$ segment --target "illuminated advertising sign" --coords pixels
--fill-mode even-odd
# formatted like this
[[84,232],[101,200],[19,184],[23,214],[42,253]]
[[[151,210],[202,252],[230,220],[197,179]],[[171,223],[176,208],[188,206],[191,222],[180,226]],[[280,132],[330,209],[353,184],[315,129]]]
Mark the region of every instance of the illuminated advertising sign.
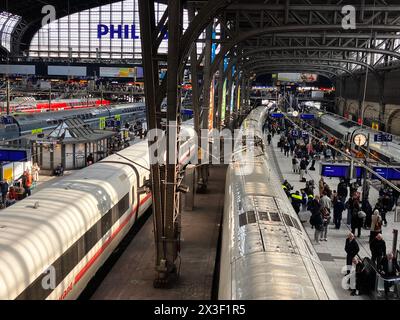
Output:
[[211,83],[210,90],[210,99],[209,116],[209,130],[212,130],[213,128],[213,124],[214,106],[214,78],[213,78]]
[[318,76],[317,74],[303,73],[279,73],[278,76],[278,81],[289,82],[307,82],[305,83],[311,82],[315,82],[318,80]]
[[36,70],[36,69],[35,65],[9,65],[3,64],[5,65],[0,65],[0,74],[9,74],[28,75],[34,75]]
[[[128,68],[108,67],[100,67],[100,77],[104,77],[123,78],[129,78],[140,77],[137,73],[141,68],[135,68],[137,67],[132,68]],[[143,72],[141,72],[141,77],[144,77],[143,76]]]
[[223,87],[222,98],[222,104],[221,117],[221,121],[223,121],[225,120],[226,112],[226,100],[227,84],[227,80],[225,79]]
[[69,76],[75,76],[86,77],[87,75],[87,67],[79,66],[48,66],[48,75]]

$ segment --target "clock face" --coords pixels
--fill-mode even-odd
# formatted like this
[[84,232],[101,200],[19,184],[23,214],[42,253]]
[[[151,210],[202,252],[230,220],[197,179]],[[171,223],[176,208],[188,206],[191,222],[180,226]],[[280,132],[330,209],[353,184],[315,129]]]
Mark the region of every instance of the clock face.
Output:
[[364,146],[366,144],[367,140],[366,136],[363,134],[357,134],[354,138],[354,143],[358,146]]

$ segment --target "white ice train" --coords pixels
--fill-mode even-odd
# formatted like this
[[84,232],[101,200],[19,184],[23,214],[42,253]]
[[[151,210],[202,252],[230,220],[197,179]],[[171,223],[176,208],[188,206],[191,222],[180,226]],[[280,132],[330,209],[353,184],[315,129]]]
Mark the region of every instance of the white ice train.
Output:
[[328,277],[298,217],[292,207],[286,195],[280,187],[281,183],[275,172],[273,161],[263,150],[263,137],[262,126],[266,117],[266,107],[259,107],[251,112],[249,116],[243,122],[241,129],[243,136],[253,135],[257,137],[253,154],[249,146],[244,147],[242,139],[235,143],[235,155],[227,173],[221,254],[219,291],[218,296],[220,300],[288,300],[297,299],[301,300],[328,299],[338,299]]
[[[22,201],[0,212],[0,299],[76,299],[96,272],[100,268],[137,220],[152,204],[151,194],[141,193],[139,191],[149,177],[149,154],[147,140],[137,144],[107,158],[102,161],[68,176]],[[187,137],[179,156],[181,163],[195,154],[194,141]],[[188,130],[190,136],[192,126],[190,122],[184,125]]]
[[[394,141],[383,144],[378,142],[374,142],[374,135],[378,133],[372,129],[365,128],[360,126],[356,123],[342,118],[342,117],[328,113],[319,115],[319,124],[322,129],[354,146],[354,138],[359,134],[363,134],[366,138],[370,137],[370,151],[379,159],[391,163],[400,163],[400,145]],[[317,114],[318,110],[314,113]]]

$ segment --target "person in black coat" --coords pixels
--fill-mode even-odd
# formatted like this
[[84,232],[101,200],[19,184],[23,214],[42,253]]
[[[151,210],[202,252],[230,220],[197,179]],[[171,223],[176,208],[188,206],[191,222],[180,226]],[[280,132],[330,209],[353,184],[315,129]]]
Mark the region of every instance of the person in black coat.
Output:
[[9,185],[6,180],[4,180],[0,182],[0,190],[2,198],[2,203],[5,204],[6,202],[6,198],[8,193],[9,187]]
[[341,222],[342,218],[343,211],[345,210],[345,206],[343,202],[339,197],[336,197],[334,201],[333,210],[333,215],[335,227],[336,229],[340,229]]
[[360,237],[361,235],[361,228],[363,223],[363,219],[359,216],[360,207],[358,202],[357,200],[353,200],[352,212],[351,223],[351,231],[354,235],[357,228],[357,237]]
[[314,216],[320,214],[321,207],[320,202],[320,198],[319,196],[315,196],[314,199],[308,202],[308,207],[307,207],[311,214],[310,221],[312,228],[314,227]]
[[312,220],[312,224],[313,224],[315,228],[314,239],[317,245],[319,243],[322,233],[324,229],[324,223],[323,218],[321,212],[319,212],[311,216],[311,218],[310,223]]
[[343,179],[338,185],[337,189],[338,197],[341,198],[342,202],[346,202],[346,199],[348,195],[348,190],[346,182]]
[[[399,276],[400,268],[395,258],[394,257],[393,253],[390,253],[386,255],[388,256],[383,257],[382,261],[381,262],[381,274],[386,278],[396,277]],[[387,297],[390,287],[392,286],[396,283],[392,281],[385,281],[384,284],[385,294]],[[396,292],[397,296],[398,296],[399,292]]]
[[386,244],[382,236],[383,235],[379,233],[375,238],[375,239],[371,241],[370,245],[371,255],[372,255],[371,259],[377,266],[379,270],[379,268],[381,263],[381,259],[386,255]]
[[371,225],[372,220],[371,220],[373,212],[372,207],[368,200],[363,200],[362,205],[362,212],[363,210],[366,214],[366,217],[364,221],[364,228],[369,230]]
[[353,233],[350,233],[347,238],[346,241],[345,248],[346,256],[347,274],[349,274],[351,269],[353,258],[358,254],[359,250],[359,246],[357,242]]

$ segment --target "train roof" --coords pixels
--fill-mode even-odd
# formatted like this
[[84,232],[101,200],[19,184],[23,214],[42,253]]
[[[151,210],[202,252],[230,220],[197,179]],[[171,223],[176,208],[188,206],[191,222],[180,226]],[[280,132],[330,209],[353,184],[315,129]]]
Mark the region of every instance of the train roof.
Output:
[[129,104],[111,105],[106,107],[90,108],[72,110],[58,111],[51,112],[33,113],[19,113],[12,116],[20,123],[35,121],[41,121],[54,120],[59,119],[66,118],[82,114],[91,114],[95,116],[105,112],[116,110],[120,110],[127,109],[135,107],[145,107],[144,103],[132,103],[134,104]]

